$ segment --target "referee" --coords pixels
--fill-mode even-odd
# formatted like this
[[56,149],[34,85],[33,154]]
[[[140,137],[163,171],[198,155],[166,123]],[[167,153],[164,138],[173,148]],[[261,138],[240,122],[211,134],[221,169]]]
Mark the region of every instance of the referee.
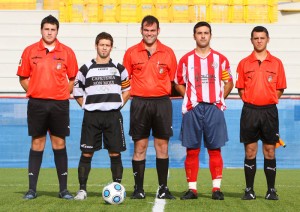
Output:
[[65,137],[70,135],[69,118],[69,98],[74,84],[74,80],[78,70],[77,60],[72,49],[59,42],[57,38],[59,23],[57,19],[50,14],[41,21],[41,32],[42,38],[37,42],[27,47],[22,54],[17,73],[21,85],[26,92],[26,96],[29,98],[27,111],[28,129],[29,134],[32,138],[29,156],[28,172],[29,180],[29,191],[25,194],[24,199],[33,199],[37,197],[36,188],[44,150],[46,142],[46,135],[48,131],[51,140],[59,183],[59,198],[68,199],[74,199],[67,189],[68,161],[65,141]]
[[256,172],[256,157],[258,149],[258,140],[261,140],[263,144],[264,166],[264,170],[267,182],[268,189],[266,193],[265,199],[270,200],[278,200],[278,196],[275,187],[276,169],[275,146],[279,139],[279,123],[277,105],[279,99],[287,86],[284,68],[281,60],[271,55],[267,49],[267,45],[270,40],[268,30],[262,26],[255,26],[251,33],[251,40],[254,50],[249,56],[241,60],[237,68],[237,76],[236,86],[240,96],[244,103],[242,110],[240,122],[240,142],[244,144],[245,154],[244,165],[244,169],[246,184],[245,195],[241,198],[244,200],[251,200],[256,199],[254,188],[254,180]]

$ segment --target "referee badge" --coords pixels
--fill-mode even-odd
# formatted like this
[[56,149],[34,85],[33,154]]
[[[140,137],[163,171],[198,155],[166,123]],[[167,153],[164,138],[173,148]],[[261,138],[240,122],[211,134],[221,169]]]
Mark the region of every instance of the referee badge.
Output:
[[163,68],[160,68],[159,71],[160,74],[163,74],[164,72]]
[[61,63],[57,63],[56,69],[59,70],[61,69],[62,65]]
[[268,77],[268,82],[271,82],[273,77],[271,75],[269,76]]

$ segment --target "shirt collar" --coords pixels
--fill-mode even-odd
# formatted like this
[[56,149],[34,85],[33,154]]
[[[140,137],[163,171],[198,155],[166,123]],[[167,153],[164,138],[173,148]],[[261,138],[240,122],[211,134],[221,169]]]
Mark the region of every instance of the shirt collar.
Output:
[[[57,38],[56,40],[56,44],[54,49],[52,50],[55,51],[62,51],[62,47],[61,44]],[[38,45],[38,50],[43,51],[47,48],[44,46],[42,38],[41,38]]]
[[[138,45],[138,51],[146,51],[145,44],[144,46],[144,42],[142,39],[141,41]],[[163,51],[163,45],[157,38],[157,45],[156,52],[161,51]]]
[[[253,51],[250,56],[250,58],[251,62],[255,62],[258,61],[258,60],[255,55],[255,51]],[[271,61],[271,58],[272,56],[268,50],[267,51],[267,58],[266,56],[265,61]]]

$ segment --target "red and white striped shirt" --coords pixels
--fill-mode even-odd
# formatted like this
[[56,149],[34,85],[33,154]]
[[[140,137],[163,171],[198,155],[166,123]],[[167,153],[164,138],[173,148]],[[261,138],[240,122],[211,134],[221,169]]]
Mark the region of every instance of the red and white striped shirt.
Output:
[[202,58],[196,54],[195,50],[189,52],[182,57],[179,62],[176,73],[175,79],[175,83],[181,85],[186,85],[186,90],[185,95],[183,101],[182,109],[182,113],[186,113],[188,111],[192,109],[198,104],[202,102],[215,104],[219,108],[224,111],[226,107],[224,99],[224,85],[223,81],[232,81],[232,78],[230,70],[230,65],[227,58],[223,55],[211,49],[210,53],[204,58]]

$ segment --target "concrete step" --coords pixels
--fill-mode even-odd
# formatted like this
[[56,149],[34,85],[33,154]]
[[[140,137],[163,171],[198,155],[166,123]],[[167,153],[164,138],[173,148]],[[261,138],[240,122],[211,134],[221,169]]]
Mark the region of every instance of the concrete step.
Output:
[[40,24],[41,20],[45,17],[51,14],[52,15],[58,18],[59,16],[59,12],[56,10],[0,10],[0,24],[4,23],[7,24],[29,24],[27,23],[36,24]]

